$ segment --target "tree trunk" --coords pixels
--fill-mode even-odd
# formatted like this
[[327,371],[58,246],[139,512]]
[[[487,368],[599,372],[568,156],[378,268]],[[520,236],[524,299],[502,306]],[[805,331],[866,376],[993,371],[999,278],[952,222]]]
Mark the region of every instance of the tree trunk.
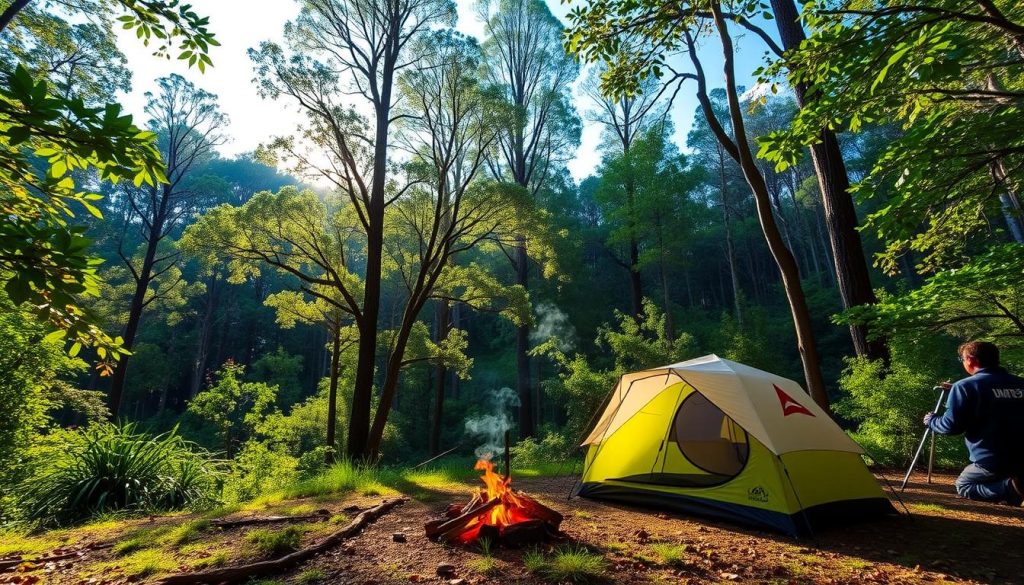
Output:
[[635,236],[631,234],[629,246],[629,264],[628,269],[630,281],[630,285],[632,306],[632,313],[635,319],[639,320],[642,319],[643,309],[643,296],[641,275],[639,269],[639,246]]
[[[530,361],[528,353],[529,349],[529,325],[525,324],[517,327],[516,334],[517,394],[520,402],[519,409],[519,435],[521,439],[534,436],[533,413],[533,398],[532,391]],[[529,261],[526,248],[526,241],[520,237],[515,250],[516,256],[516,283],[526,288],[528,287]]]
[[823,409],[828,409],[828,397],[826,392],[809,311],[807,306],[795,260],[785,245],[775,221],[767,188],[749,148],[742,111],[736,88],[733,44],[718,2],[711,2],[711,9],[722,44],[724,62],[723,71],[730,114],[740,166],[754,196],[760,224],[770,251],[781,273],[795,328],[798,347],[801,356],[808,393]]
[[218,281],[217,274],[212,274],[207,287],[208,296],[203,318],[200,326],[199,337],[190,378],[189,399],[194,398],[198,393],[202,385],[203,376],[208,358],[214,320],[213,316],[217,307],[217,285]]
[[[810,147],[813,162],[818,179],[833,258],[837,284],[844,309],[878,302],[871,284],[866,258],[857,229],[858,221],[852,197],[849,190],[849,181],[838,140],[834,132],[826,129],[820,133],[820,141]],[[793,0],[771,0],[777,26],[785,51],[795,50],[806,38]],[[874,360],[881,359],[887,363],[890,357],[886,341],[882,339],[869,340],[868,326],[861,324],[849,326],[856,355]],[[805,86],[798,83],[794,89],[799,107],[804,107],[808,100]]]
[[333,333],[329,379],[328,409],[327,416],[325,445],[328,449],[325,458],[325,463],[329,465],[334,464],[336,451],[337,395],[341,346],[340,342],[341,334],[340,317],[337,322],[333,324]]
[[[129,308],[128,319],[122,334],[124,348],[129,351],[133,348],[145,305],[145,297],[151,280],[157,249],[163,225],[162,221],[155,221],[146,240],[146,251]],[[122,355],[115,368],[112,376],[110,393],[108,399],[108,405],[111,420],[116,420],[119,414],[121,403],[123,399],[124,389],[130,355]]]
[[350,458],[364,461],[370,459],[369,439],[378,329],[381,289],[381,280],[386,178],[387,174],[387,151],[394,63],[384,63],[384,80],[376,116],[373,169],[370,199],[367,211],[368,219],[366,258],[362,315],[358,321],[359,339],[357,360],[347,444],[347,453]]
[[[430,456],[437,456],[441,451],[441,438],[443,426],[443,413],[447,375],[447,367],[439,361],[435,369],[435,390],[431,430],[429,440]],[[436,313],[437,329],[436,339],[439,344],[446,339],[449,331],[449,305],[447,300],[439,300]]]
[[743,323],[742,311],[741,292],[736,264],[736,257],[731,228],[728,193],[727,182],[725,172],[725,163],[723,150],[720,145],[718,149],[720,180],[720,186],[725,234],[727,257],[730,273],[734,304],[734,310],[737,323],[741,328]]

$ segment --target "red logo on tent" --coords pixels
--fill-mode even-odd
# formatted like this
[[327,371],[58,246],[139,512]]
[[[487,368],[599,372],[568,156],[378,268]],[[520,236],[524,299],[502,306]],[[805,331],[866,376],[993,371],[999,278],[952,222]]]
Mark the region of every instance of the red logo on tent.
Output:
[[793,414],[802,414],[814,417],[815,415],[776,385],[772,384],[775,390],[783,410],[784,417]]

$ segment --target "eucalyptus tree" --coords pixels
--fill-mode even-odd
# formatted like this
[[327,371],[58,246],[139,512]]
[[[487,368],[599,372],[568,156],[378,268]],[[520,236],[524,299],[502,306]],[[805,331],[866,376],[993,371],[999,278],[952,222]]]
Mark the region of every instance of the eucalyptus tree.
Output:
[[[600,88],[600,76],[603,70],[594,67],[584,83],[583,92],[595,106],[589,117],[603,127],[605,157],[617,159],[619,170],[617,187],[623,191],[627,222],[620,228],[618,236],[626,242],[626,256],[622,259],[612,251],[613,260],[626,270],[629,276],[633,316],[639,319],[643,308],[643,289],[640,268],[640,249],[639,242],[643,229],[637,222],[633,210],[636,206],[636,185],[639,179],[633,168],[631,150],[634,142],[658,122],[663,122],[668,111],[658,103],[663,89],[654,79],[646,80],[637,93],[618,98],[604,94]],[[608,185],[607,176],[602,185]]]
[[[249,53],[256,65],[258,87],[263,97],[293,100],[306,115],[308,122],[295,137],[276,141],[277,151],[295,162],[299,171],[327,182],[345,196],[358,223],[365,252],[364,270],[356,291],[353,282],[337,283],[359,332],[359,345],[347,449],[350,456],[363,459],[369,457],[370,425],[377,351],[386,209],[407,192],[411,184],[389,174],[393,169],[390,135],[395,116],[396,76],[421,56],[410,51],[411,43],[433,26],[454,25],[455,7],[451,0],[395,0],[387,2],[368,0],[305,0],[295,21],[285,24],[285,48],[268,41]],[[353,95],[363,98],[369,111],[368,120],[351,107]]]
[[[619,0],[602,0],[572,11],[573,28],[567,35],[567,47],[588,61],[606,61],[610,72],[604,77],[603,89],[614,95],[631,95],[637,93],[642,79],[669,71],[668,83],[693,82],[700,105],[713,134],[731,158],[737,161],[755,202],[758,217],[766,243],[780,272],[794,325],[808,391],[816,402],[827,409],[828,402],[811,318],[793,254],[786,246],[773,213],[770,195],[751,148],[736,78],[735,55],[729,15],[718,0],[687,2],[662,11],[662,2],[626,2]],[[716,39],[722,55],[727,112],[722,117],[713,110],[707,87],[707,79],[698,46],[705,39]],[[668,62],[670,55],[677,55],[688,61],[688,71],[676,71]],[[734,20],[734,25],[758,31],[748,20]],[[723,119],[728,120],[729,128],[724,127]]]
[[[513,182],[535,198],[552,174],[571,157],[579,139],[579,121],[569,100],[570,87],[579,72],[576,62],[561,46],[562,25],[551,13],[542,0],[482,0],[478,5],[480,19],[484,24],[484,77],[499,92],[512,109],[512,115],[499,134],[494,153],[488,160],[490,172],[494,177]],[[521,438],[534,435],[534,390],[531,378],[529,352],[530,324],[524,323],[517,328],[516,341],[517,392],[520,401],[519,431]],[[518,238],[510,255],[516,274],[516,284],[528,289],[530,266],[530,243],[524,234]]]
[[[199,210],[199,192],[191,183],[195,170],[214,156],[216,147],[226,140],[222,132],[228,120],[216,106],[216,96],[198,88],[177,74],[158,80],[159,94],[149,94],[145,111],[150,116],[149,127],[156,135],[166,167],[166,182],[146,187],[127,185],[116,195],[124,198],[131,210],[117,252],[135,284],[122,334],[124,347],[130,351],[135,341],[145,309],[152,303],[171,293],[181,281],[181,277],[160,287],[151,286],[171,271],[179,274],[180,254],[168,240],[180,226],[182,219]],[[127,354],[120,359],[114,369],[109,396],[109,406],[112,417],[118,417],[130,358]],[[139,237],[141,254],[137,255],[123,248],[125,243],[131,244],[130,233],[136,231]]]

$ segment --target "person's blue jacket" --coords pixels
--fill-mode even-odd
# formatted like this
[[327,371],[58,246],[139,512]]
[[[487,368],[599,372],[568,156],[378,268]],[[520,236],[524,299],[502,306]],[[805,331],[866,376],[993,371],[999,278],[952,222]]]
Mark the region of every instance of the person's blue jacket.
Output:
[[957,382],[951,388],[945,411],[942,416],[935,416],[929,422],[929,427],[936,432],[947,435],[964,434],[971,462],[992,472],[1001,473],[1024,473],[1024,379],[1010,374],[1004,368],[983,368],[973,375]]

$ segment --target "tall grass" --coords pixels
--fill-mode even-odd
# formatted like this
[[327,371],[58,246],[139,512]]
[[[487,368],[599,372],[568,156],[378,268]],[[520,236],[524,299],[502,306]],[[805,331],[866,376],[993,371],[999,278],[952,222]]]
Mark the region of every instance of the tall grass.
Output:
[[38,475],[29,479],[22,487],[21,507],[27,520],[42,525],[62,525],[80,522],[105,513],[120,511],[161,511],[178,509],[213,502],[213,490],[219,474],[210,456],[177,434],[176,430],[154,436],[139,432],[134,424],[115,425],[103,423],[84,431],[80,441],[61,453]]

